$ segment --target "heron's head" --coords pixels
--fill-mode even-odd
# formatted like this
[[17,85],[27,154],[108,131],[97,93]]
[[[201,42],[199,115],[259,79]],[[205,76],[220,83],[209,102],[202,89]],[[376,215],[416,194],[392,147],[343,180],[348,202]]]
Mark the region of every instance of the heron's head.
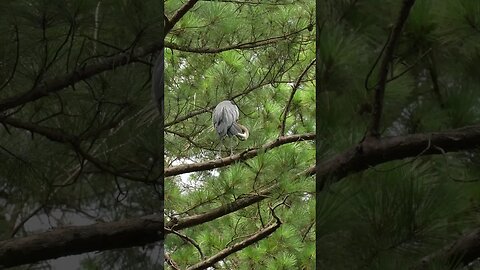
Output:
[[249,130],[244,126],[237,123],[237,125],[241,128],[242,132],[243,133],[239,133],[235,135],[241,140],[244,141],[248,139],[249,135]]

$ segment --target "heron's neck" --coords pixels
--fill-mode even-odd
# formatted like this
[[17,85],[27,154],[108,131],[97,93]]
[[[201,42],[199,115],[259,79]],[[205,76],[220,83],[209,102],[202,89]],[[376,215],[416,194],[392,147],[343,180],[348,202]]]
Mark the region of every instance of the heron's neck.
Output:
[[244,132],[242,133],[237,134],[237,135],[241,140],[245,140],[248,139],[249,135],[249,130],[244,126],[238,123],[237,124],[241,129]]

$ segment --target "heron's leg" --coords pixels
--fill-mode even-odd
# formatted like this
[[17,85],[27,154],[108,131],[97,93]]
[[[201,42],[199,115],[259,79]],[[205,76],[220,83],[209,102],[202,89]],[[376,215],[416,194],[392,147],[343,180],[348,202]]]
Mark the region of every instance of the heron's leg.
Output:
[[230,147],[231,151],[231,155],[233,155],[233,151],[232,148],[233,150],[233,145],[235,145],[235,148],[236,150],[239,144],[239,140],[238,137],[234,136],[234,141],[232,142],[231,143]]
[[223,139],[224,138],[220,139],[219,147],[218,150],[219,150],[218,154],[218,158],[221,159],[222,158],[221,155],[221,149],[223,145]]

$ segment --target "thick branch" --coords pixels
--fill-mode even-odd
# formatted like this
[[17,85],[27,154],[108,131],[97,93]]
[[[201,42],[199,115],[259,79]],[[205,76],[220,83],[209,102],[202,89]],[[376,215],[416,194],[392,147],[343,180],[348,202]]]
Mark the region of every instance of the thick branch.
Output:
[[163,228],[163,216],[159,215],[152,215],[141,218],[137,218],[107,223],[101,223],[85,226],[75,226],[56,229],[53,231],[37,234],[25,237],[12,239],[0,242],[0,267],[10,267],[25,264],[34,263],[43,260],[47,260],[69,255],[85,253],[86,252],[98,251],[137,246],[141,246],[164,239]]
[[426,133],[392,137],[381,139],[366,139],[357,146],[349,149],[327,160],[318,163],[316,167],[317,179],[317,192],[322,190],[324,186],[327,182],[336,182],[348,175],[355,172],[361,171],[373,166],[390,161],[411,157],[435,154],[440,154],[443,152],[453,152],[470,149],[480,146],[480,125],[474,125],[443,132]]
[[375,91],[375,97],[373,109],[372,121],[369,135],[375,137],[379,137],[379,130],[381,117],[383,108],[384,96],[387,80],[389,70],[389,66],[393,58],[394,50],[399,38],[404,24],[415,1],[413,0],[404,0],[399,16],[396,22],[387,44],[384,56],[381,63],[379,76],[379,80],[376,86]]
[[38,83],[33,89],[15,96],[0,100],[0,111],[4,111],[39,99],[48,95],[59,91],[82,80],[84,80],[108,70],[134,62],[138,61],[142,57],[159,50],[161,48],[162,42],[158,42],[145,47],[136,49],[132,52],[123,52],[100,60],[97,63],[78,68],[74,71],[64,75],[60,75],[48,80]]
[[307,133],[307,134],[284,136],[280,137],[274,141],[265,144],[259,148],[255,149],[245,150],[244,152],[220,159],[205,162],[190,164],[185,164],[171,167],[164,169],[164,176],[166,177],[173,176],[186,173],[208,170],[221,167],[227,166],[233,163],[240,161],[246,160],[252,158],[256,156],[261,152],[269,150],[282,145],[294,142],[309,140],[315,140],[315,133]]
[[[179,219],[173,219],[166,223],[165,227],[170,230],[175,230],[177,231],[186,228],[191,227],[205,223],[215,219],[229,214],[253,204],[267,198],[270,193],[278,186],[274,185],[252,195],[248,195],[245,197],[241,198],[229,203],[216,208],[204,213],[194,215]],[[164,233],[168,234],[169,230]]]

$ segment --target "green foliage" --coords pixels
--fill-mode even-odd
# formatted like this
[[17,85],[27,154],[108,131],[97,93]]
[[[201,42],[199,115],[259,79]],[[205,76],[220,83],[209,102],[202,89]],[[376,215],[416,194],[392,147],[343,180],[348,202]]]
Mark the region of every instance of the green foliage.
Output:
[[[0,200],[0,240],[30,235],[63,226],[106,222],[162,212],[162,195],[153,186],[162,172],[163,138],[159,133],[158,113],[151,101],[150,68],[151,56],[139,57],[126,65],[107,66],[102,69],[91,69],[121,52],[158,43],[161,38],[162,7],[159,1],[100,1],[98,23],[95,23],[95,12],[99,1],[56,1],[36,0],[32,1],[0,1],[0,37],[2,44],[0,51],[0,103],[28,96],[17,106],[2,110],[2,127],[0,131]],[[85,262],[85,269],[134,269],[137,262],[142,260],[144,269],[155,269],[164,262],[139,249],[133,249],[122,252],[109,252],[93,254]],[[74,136],[78,142],[63,142],[55,136],[49,136],[48,132]],[[30,267],[37,269],[45,269],[57,263],[48,261]],[[79,74],[87,70],[86,76],[74,81],[79,75],[68,77],[75,69]],[[42,91],[51,90],[49,94],[37,99],[29,99]],[[112,264],[107,263],[118,257],[123,258]],[[49,221],[39,225],[37,218]]]
[[[317,196],[317,252],[321,269],[405,269],[418,264],[420,259],[439,250],[456,238],[478,224],[478,215],[475,210],[478,204],[478,175],[477,150],[473,149],[462,153],[418,157],[385,163],[347,177],[337,184],[328,187]],[[394,136],[425,132],[437,132],[479,123],[480,98],[478,74],[479,28],[480,8],[478,1],[440,1],[416,0],[409,15],[395,50],[386,86],[382,116],[381,131],[383,136]],[[372,115],[372,102],[381,62],[376,62],[390,35],[402,1],[372,1],[320,1],[320,31],[318,59],[320,93],[318,109],[320,138],[316,141],[322,160],[359,143],[368,129]],[[429,269],[450,269],[446,262],[432,263]],[[419,155],[425,149],[418,149]]]
[[[273,3],[251,4],[211,1],[200,1],[195,6],[166,37],[167,47],[169,42],[176,45],[172,50],[166,49],[166,84],[165,93],[167,130],[165,134],[166,165],[173,166],[183,163],[203,162],[218,159],[219,140],[212,126],[211,111],[203,112],[203,108],[213,108],[219,102],[226,99],[234,99],[240,110],[239,122],[250,130],[250,137],[245,141],[226,139],[222,155],[227,156],[231,145],[235,154],[247,149],[257,148],[260,152],[255,157],[217,169],[166,178],[166,220],[179,219],[210,211],[274,185],[276,189],[264,200],[224,216],[181,231],[199,245],[205,257],[201,258],[196,248],[172,234],[168,235],[165,244],[167,253],[182,269],[199,262],[249,237],[273,222],[272,214],[269,208],[279,204],[285,199],[285,203],[275,208],[275,213],[283,223],[272,235],[230,255],[214,265],[220,269],[297,269],[303,267],[313,269],[314,255],[308,248],[314,246],[314,231],[312,227],[314,203],[313,196],[305,194],[313,192],[314,184],[311,177],[297,176],[314,163],[314,147],[310,140],[281,145],[272,149],[263,149],[262,146],[275,141],[279,135],[285,109],[294,86],[300,76],[315,57],[314,32],[308,29],[313,22],[315,2],[309,1],[277,1]],[[286,135],[303,134],[315,131],[315,111],[313,105],[315,101],[314,66],[303,77],[291,102],[285,123]],[[166,11],[170,14],[180,6],[180,2],[166,1]],[[199,113],[185,119],[182,117],[198,111]],[[196,53],[197,50],[209,52],[204,54]]]

